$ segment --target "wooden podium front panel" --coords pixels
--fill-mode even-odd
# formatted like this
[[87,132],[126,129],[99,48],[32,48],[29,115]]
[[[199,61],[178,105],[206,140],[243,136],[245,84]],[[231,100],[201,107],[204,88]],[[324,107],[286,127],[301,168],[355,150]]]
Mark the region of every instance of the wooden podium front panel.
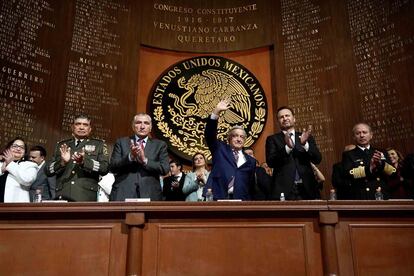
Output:
[[73,223],[67,221],[55,222],[26,221],[25,223],[9,223],[0,225],[0,275],[100,275],[125,275],[126,235],[122,234],[120,223],[79,222]]
[[338,244],[338,256],[341,275],[413,275],[414,269],[414,264],[412,261],[412,252],[414,252],[414,219],[405,221],[392,219],[376,220],[365,218],[363,220],[341,221],[338,226],[337,236]]
[[349,226],[351,237],[352,254],[354,257],[354,269],[357,275],[413,275],[414,271],[414,262],[412,262],[412,254],[414,251],[414,224],[412,221],[410,224],[382,222],[384,223],[362,224],[350,224]]
[[385,201],[341,201],[331,202],[330,209],[334,210],[338,212],[339,221],[335,229],[339,271],[339,275],[396,275],[400,276],[413,275],[414,271],[414,264],[412,260],[412,254],[414,250],[414,201],[410,200],[402,201],[396,201],[389,200]]
[[277,275],[323,275],[322,268],[320,238],[317,223],[311,219],[280,219],[240,220],[216,220],[206,219],[194,221],[179,220],[168,222],[150,222],[144,232],[143,275]]
[[414,267],[411,256],[414,251],[414,201],[337,201],[242,202],[144,202],[80,203],[0,204],[0,275],[125,275],[127,266],[134,274],[147,276],[158,275],[326,275],[333,273],[340,275],[413,275]]

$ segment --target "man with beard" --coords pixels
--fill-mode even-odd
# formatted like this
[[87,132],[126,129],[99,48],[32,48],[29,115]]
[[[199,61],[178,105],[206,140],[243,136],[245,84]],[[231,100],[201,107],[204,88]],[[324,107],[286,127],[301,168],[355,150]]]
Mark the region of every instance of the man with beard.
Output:
[[298,132],[295,127],[296,120],[292,109],[288,107],[282,107],[277,110],[277,117],[281,130],[279,133],[267,137],[266,144],[266,161],[269,167],[273,168],[273,186],[271,198],[275,199],[279,199],[282,192],[287,200],[307,200],[320,198],[319,186],[315,178],[312,168],[311,163],[318,164],[321,162],[321,155],[314,139],[311,135],[311,126],[302,132]]

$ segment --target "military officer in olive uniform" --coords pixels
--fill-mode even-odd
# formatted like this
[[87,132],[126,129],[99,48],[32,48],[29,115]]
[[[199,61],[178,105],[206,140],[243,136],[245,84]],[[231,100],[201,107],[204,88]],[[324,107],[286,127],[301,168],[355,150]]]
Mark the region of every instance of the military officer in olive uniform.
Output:
[[73,137],[59,142],[56,147],[53,159],[49,161],[46,170],[46,175],[51,176],[56,175],[56,199],[65,199],[69,201],[97,201],[97,196],[99,176],[107,174],[109,165],[109,156],[106,144],[102,140],[89,138],[91,131],[91,121],[89,117],[84,115],[76,117],[72,126],[72,133]]

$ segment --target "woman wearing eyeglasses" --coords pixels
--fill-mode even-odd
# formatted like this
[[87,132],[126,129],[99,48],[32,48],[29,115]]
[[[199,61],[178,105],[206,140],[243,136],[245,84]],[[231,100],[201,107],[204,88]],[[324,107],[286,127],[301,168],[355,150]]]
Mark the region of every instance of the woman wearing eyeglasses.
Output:
[[30,202],[29,193],[29,189],[33,181],[36,179],[38,168],[36,163],[29,161],[24,161],[27,150],[27,146],[22,138],[17,137],[9,142],[0,154],[0,202]]

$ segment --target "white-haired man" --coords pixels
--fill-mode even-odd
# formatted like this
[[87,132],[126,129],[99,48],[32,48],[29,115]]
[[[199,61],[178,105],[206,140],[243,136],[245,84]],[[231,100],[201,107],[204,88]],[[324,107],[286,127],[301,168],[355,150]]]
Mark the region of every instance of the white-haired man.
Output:
[[213,166],[209,177],[205,189],[212,188],[214,200],[223,199],[235,199],[250,200],[254,182],[254,175],[256,164],[256,160],[243,152],[243,148],[246,138],[246,133],[242,127],[236,126],[230,129],[227,139],[228,143],[217,140],[217,133],[218,119],[221,113],[229,108],[229,100],[222,100],[216,106],[207,122],[205,133],[206,142],[212,155]]
[[152,128],[152,121],[150,115],[143,113],[136,114],[132,121],[132,129],[135,133],[129,137],[124,137],[117,140],[114,147],[110,162],[110,170],[115,176],[115,181],[112,187],[110,198],[111,201],[123,201],[127,198],[149,198],[152,200],[162,200],[162,192],[160,184],[160,176],[166,175],[169,170],[169,162],[167,149],[167,145],[164,141],[148,138]]
[[344,152],[342,156],[342,165],[344,169],[346,180],[351,184],[347,186],[350,199],[359,200],[375,199],[375,193],[378,188],[380,188],[386,200],[388,197],[388,188],[385,182],[384,176],[387,174],[389,175],[395,172],[395,169],[387,162],[385,154],[372,146],[371,145],[371,141],[373,137],[373,133],[371,127],[365,123],[356,123],[353,128],[352,131],[356,146],[354,149]]

